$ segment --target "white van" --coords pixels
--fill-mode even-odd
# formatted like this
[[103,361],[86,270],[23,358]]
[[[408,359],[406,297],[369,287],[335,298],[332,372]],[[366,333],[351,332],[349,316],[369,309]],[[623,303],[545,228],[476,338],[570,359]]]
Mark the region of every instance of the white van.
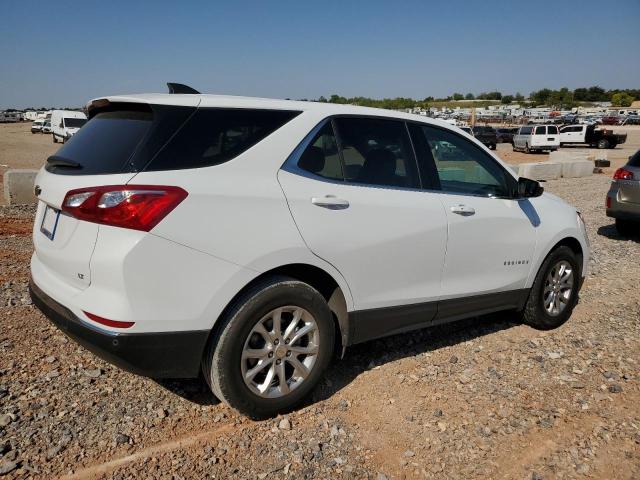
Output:
[[558,149],[560,145],[560,137],[558,129],[556,125],[529,125],[520,127],[519,131],[513,138],[513,151],[519,150],[528,153],[547,150],[554,151]]
[[60,140],[63,144],[76,133],[87,121],[86,115],[82,112],[76,111],[54,110],[51,115],[51,119],[53,142],[56,143]]

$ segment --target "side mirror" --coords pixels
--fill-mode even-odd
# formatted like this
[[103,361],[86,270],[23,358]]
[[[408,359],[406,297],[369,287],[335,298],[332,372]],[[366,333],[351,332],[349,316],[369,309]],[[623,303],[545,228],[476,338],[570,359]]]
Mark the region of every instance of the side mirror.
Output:
[[519,198],[526,198],[537,197],[541,196],[545,189],[537,181],[521,177],[518,180],[518,194]]

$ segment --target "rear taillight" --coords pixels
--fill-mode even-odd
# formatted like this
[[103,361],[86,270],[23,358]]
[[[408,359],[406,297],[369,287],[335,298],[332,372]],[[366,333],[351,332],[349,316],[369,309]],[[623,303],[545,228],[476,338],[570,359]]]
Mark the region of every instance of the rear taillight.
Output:
[[80,220],[113,226],[144,231],[149,231],[153,228],[170,212],[188,196],[187,192],[176,186],[125,185],[112,185],[71,190],[67,193],[63,202],[62,211]]
[[630,171],[623,168],[618,168],[614,174],[613,179],[616,180],[633,180],[634,176],[633,172]]

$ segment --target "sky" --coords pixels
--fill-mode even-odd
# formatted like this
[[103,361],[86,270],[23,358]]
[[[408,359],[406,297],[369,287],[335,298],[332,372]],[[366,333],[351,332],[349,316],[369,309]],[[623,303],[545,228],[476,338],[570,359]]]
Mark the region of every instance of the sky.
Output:
[[599,85],[604,88],[640,88],[640,0],[596,1],[531,0],[523,1],[436,1],[255,1],[91,1],[36,2],[1,0],[2,38],[0,45],[0,107],[81,106],[92,98],[113,94],[167,91],[166,82],[185,83],[202,92],[282,98],[317,98],[322,95],[425,98],[496,90],[527,95],[537,89]]

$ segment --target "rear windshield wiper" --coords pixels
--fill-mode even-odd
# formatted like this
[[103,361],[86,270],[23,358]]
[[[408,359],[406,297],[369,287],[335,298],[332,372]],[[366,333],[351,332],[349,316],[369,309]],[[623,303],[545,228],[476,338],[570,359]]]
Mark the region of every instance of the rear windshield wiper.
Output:
[[82,165],[78,163],[57,155],[54,155],[47,158],[47,165],[51,167],[56,167],[77,168],[82,168]]

